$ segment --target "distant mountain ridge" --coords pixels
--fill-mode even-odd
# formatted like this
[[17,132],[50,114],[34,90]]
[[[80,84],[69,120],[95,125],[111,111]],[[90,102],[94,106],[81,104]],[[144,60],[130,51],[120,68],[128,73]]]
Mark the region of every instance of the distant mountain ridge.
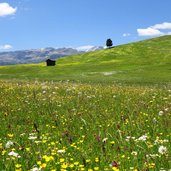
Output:
[[80,52],[75,49],[69,48],[57,48],[59,49],[51,48],[41,48],[41,49],[23,50],[7,52],[1,52],[0,55],[0,65],[4,65],[19,64],[37,63],[45,61],[48,58],[55,59],[61,57],[67,56],[80,53]]
[[[47,58],[54,59],[55,59],[66,56],[74,55],[86,52],[84,51],[80,51],[76,49],[72,48],[57,48],[59,49],[49,47],[47,48],[36,49],[28,50],[23,50],[7,52],[0,52],[0,65],[4,65],[21,64],[38,63],[45,61]],[[99,50],[100,48],[101,47],[93,46],[92,49],[87,50],[90,51]]]

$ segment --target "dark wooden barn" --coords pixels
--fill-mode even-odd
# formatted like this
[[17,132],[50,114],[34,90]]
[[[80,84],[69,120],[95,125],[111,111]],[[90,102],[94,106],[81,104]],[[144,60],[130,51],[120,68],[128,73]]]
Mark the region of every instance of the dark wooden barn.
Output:
[[56,65],[56,61],[49,59],[47,59],[46,62],[47,66],[55,66]]

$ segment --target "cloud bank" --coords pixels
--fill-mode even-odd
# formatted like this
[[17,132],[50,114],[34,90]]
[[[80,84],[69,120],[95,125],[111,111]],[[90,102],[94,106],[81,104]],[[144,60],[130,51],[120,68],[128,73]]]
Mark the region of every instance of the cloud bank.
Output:
[[0,3],[0,17],[10,15],[12,15],[16,13],[17,9],[16,7],[14,8],[7,3]]
[[4,45],[0,45],[0,50],[8,50],[13,48],[12,45],[6,44]]
[[152,26],[145,28],[141,28],[137,29],[138,35],[141,36],[155,36],[166,35],[170,35],[171,32],[168,32],[168,30],[171,30],[171,23],[167,22],[163,22],[165,23],[157,24],[156,24]]

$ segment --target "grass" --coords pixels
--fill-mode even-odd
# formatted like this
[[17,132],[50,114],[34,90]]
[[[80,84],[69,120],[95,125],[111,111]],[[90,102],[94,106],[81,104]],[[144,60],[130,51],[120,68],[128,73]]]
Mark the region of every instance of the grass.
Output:
[[152,171],[167,170],[171,169],[171,109],[171,90],[168,86],[160,89],[153,86],[151,87],[113,85],[87,84],[43,82],[28,82],[0,81],[0,116],[1,120],[0,129],[0,170],[12,171],[39,170],[52,171],[56,170],[67,171],[76,170],[74,171],[89,170],[107,170],[124,171],[131,170]]
[[57,66],[53,67],[46,67],[45,64],[46,63],[25,65],[3,66],[0,67],[0,79],[39,80],[45,81],[46,80],[52,80],[56,81],[65,80],[71,80],[79,82],[101,82],[112,83],[116,82],[134,84],[169,84],[171,80],[171,36],[162,36],[162,37],[146,40],[129,44],[123,45],[108,49],[91,52],[80,55],[61,58],[57,60]]

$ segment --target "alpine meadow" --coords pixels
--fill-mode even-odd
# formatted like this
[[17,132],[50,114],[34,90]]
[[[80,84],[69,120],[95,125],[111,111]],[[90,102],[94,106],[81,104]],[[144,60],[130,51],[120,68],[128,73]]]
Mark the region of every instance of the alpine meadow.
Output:
[[74,56],[63,57],[56,60],[56,66],[46,66],[45,62],[37,64],[22,64],[6,66],[0,66],[0,116],[1,120],[0,129],[0,170],[5,171],[105,171],[171,171],[171,36],[161,36],[161,37],[150,39],[86,53],[78,54]]

